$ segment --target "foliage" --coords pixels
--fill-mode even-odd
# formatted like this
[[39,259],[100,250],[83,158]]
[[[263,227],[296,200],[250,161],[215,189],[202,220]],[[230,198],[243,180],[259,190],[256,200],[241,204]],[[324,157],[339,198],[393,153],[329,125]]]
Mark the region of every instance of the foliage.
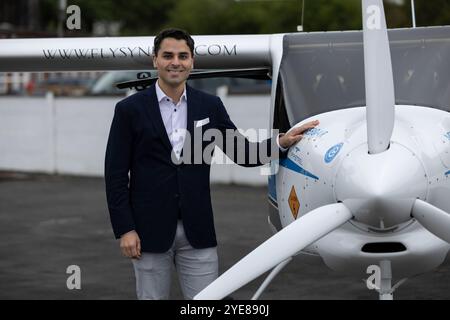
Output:
[[[122,22],[121,35],[153,35],[163,28],[171,26],[183,28],[196,35],[207,34],[255,34],[295,32],[297,27],[301,22],[301,0],[154,0],[72,0],[68,3],[80,5],[82,13],[82,34],[87,34],[91,32],[93,23],[97,21],[118,21]],[[357,30],[362,29],[361,20],[361,0],[305,0],[304,25],[304,31]],[[450,24],[450,0],[416,0],[416,18],[418,26]],[[402,6],[385,0],[388,28],[411,27],[410,0],[404,0]],[[57,23],[57,0],[41,0],[41,11],[45,27],[50,31],[55,31]]]

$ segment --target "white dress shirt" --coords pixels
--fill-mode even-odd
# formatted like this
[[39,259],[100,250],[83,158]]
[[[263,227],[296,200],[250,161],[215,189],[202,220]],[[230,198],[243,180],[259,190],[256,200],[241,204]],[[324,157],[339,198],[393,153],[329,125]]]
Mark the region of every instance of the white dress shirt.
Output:
[[173,151],[179,160],[184,143],[187,127],[187,100],[186,87],[179,101],[176,105],[171,98],[166,95],[160,87],[157,80],[155,85],[157,97],[162,118],[166,131],[173,148]]

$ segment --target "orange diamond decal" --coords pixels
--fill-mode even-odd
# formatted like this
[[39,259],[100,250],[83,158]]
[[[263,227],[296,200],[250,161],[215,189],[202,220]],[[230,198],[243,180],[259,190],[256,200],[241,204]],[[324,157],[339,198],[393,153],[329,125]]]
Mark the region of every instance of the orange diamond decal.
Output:
[[288,202],[294,219],[297,219],[297,217],[300,205],[294,186],[292,186],[289,197]]

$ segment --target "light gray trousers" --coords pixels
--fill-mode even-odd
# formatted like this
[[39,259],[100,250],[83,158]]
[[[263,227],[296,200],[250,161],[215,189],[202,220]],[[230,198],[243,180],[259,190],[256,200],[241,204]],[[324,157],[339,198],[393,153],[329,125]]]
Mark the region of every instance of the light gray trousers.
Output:
[[132,259],[135,272],[137,296],[139,300],[165,300],[169,299],[170,292],[172,267],[175,266],[184,298],[188,301],[218,277],[218,264],[217,247],[201,249],[196,249],[191,246],[186,238],[182,222],[180,219],[178,222],[176,234],[172,247],[166,253],[143,253],[140,259]]

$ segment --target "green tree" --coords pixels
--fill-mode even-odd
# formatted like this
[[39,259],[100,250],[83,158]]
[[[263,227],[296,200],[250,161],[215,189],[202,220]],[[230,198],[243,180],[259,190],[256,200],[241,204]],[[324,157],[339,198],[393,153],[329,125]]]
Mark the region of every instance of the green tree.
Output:
[[450,0],[434,0],[430,1],[420,0],[415,0],[416,18],[417,26],[431,26],[446,25],[450,25]]
[[187,29],[193,33],[198,34],[240,34],[293,32],[301,22],[301,0],[248,1],[220,0],[179,0],[171,14],[167,25],[176,26]]
[[[268,0],[262,1],[252,0],[97,0],[72,0],[68,3],[79,5],[82,13],[82,31],[67,32],[71,35],[85,36],[91,33],[93,23],[97,21],[118,21],[122,22],[121,35],[128,36],[153,35],[165,27],[178,27],[183,28],[196,35],[205,34],[254,34],[295,32],[297,25],[301,24],[301,6],[302,0]],[[304,25],[304,31],[319,31],[360,30],[362,26],[361,0],[305,0]],[[417,26],[438,25],[450,25],[450,0],[416,0]],[[412,25],[411,18],[410,1],[406,0],[400,5],[384,0],[388,27],[393,28],[408,27]],[[41,0],[41,10],[44,24],[48,31],[56,31],[57,23],[57,0]]]
[[[170,10],[166,9],[173,6],[176,0],[113,0],[70,0],[67,5],[78,5],[81,9],[82,27],[82,31],[69,32],[72,34],[88,34],[92,32],[93,23],[97,21],[118,21],[122,22],[121,35],[152,35],[160,29],[163,24],[167,21]],[[44,14],[44,24],[49,31],[56,31],[58,18],[58,0],[41,0],[41,10]]]

